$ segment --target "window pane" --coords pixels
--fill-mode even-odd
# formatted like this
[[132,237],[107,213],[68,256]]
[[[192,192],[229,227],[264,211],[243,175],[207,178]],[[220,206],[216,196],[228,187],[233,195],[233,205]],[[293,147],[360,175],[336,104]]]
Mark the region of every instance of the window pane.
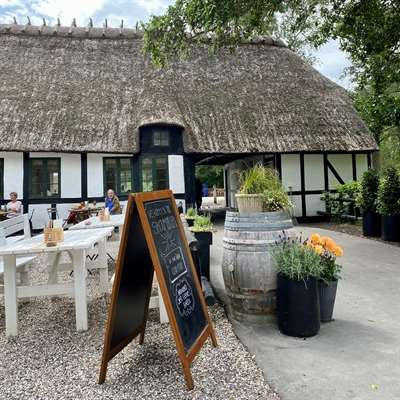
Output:
[[59,191],[60,185],[60,177],[59,164],[59,160],[55,159],[50,159],[48,160],[47,161],[47,176],[45,179],[47,178],[46,187],[46,195],[49,197],[55,196],[59,196],[60,195]]
[[169,188],[168,187],[168,166],[167,159],[165,158],[156,158],[158,159],[154,159],[155,165],[155,190],[160,190]]
[[120,159],[120,185],[119,192],[121,193],[125,193],[129,190],[130,191],[132,191],[132,171],[131,160],[129,159]]
[[153,131],[153,145],[156,146],[169,146],[169,132],[168,130],[156,129],[154,130]]
[[104,182],[105,182],[104,192],[107,192],[108,189],[112,189],[117,192],[118,191],[117,184],[117,160],[115,159],[105,159],[104,162],[105,169],[104,174],[105,174],[105,178]]
[[153,191],[152,167],[152,159],[147,158],[143,158],[145,159],[142,159],[142,191],[145,192],[149,191]]
[[46,197],[45,186],[45,181],[44,174],[45,176],[44,165],[44,161],[37,159],[31,159],[31,197]]
[[34,198],[60,197],[60,160],[56,158],[52,158],[50,159],[31,159],[30,162],[31,177],[30,186],[30,196]]

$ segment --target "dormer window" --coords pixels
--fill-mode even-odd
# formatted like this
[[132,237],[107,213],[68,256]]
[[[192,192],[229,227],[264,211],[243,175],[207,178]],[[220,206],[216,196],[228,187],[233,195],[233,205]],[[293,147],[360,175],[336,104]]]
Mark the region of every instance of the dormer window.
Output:
[[160,129],[154,129],[153,132],[153,146],[162,147],[169,147],[170,143],[170,135],[168,130]]

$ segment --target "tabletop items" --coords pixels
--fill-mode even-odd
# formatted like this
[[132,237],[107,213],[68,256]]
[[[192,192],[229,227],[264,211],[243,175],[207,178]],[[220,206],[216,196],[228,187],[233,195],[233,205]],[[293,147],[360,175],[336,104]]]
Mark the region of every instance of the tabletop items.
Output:
[[43,236],[44,242],[48,248],[49,247],[56,246],[58,242],[63,242],[64,240],[64,231],[62,226],[63,224],[62,220],[50,220],[47,225],[44,229],[43,232]]

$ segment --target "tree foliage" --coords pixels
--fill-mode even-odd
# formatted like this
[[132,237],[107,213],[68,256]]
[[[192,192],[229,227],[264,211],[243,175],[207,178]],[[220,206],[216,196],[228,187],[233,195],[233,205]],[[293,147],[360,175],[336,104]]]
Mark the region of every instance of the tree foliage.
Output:
[[170,58],[188,56],[192,42],[207,42],[212,51],[224,45],[233,49],[239,42],[256,35],[270,35],[285,39],[292,49],[304,55],[307,46],[319,47],[331,39],[338,39],[341,49],[351,58],[352,66],[348,71],[355,82],[354,102],[357,108],[379,142],[395,135],[400,136],[400,0],[203,0],[177,0],[164,15],[152,17],[147,24],[143,24],[145,44],[144,49],[157,65],[165,65]]
[[196,167],[196,176],[202,183],[207,184],[211,189],[215,184],[217,188],[224,188],[223,167],[221,166],[217,166],[201,165]]

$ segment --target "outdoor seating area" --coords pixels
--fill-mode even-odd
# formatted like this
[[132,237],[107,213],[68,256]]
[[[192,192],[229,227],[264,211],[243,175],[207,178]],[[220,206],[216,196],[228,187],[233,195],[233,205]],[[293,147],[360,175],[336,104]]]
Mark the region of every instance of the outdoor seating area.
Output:
[[124,0],[118,1],[0,0],[0,400],[96,400],[400,400],[400,40],[398,0],[349,1]]

